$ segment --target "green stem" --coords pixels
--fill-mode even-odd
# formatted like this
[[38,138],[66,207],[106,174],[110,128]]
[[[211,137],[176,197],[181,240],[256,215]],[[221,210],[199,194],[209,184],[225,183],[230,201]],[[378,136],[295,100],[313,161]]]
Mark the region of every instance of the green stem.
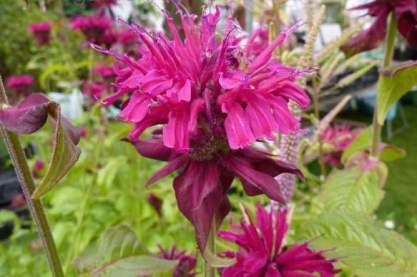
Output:
[[[397,30],[395,14],[391,13],[388,23],[387,32],[385,40],[385,53],[383,63],[382,65],[384,69],[391,64],[393,57],[395,46],[396,28]],[[378,94],[376,98],[372,127],[373,129],[373,136],[371,154],[374,157],[378,157],[378,146],[380,141],[381,131],[383,124],[379,124],[377,119],[378,109]]]
[[[209,235],[206,247],[208,248],[211,253],[215,254],[216,251],[215,246],[215,240],[217,231],[216,226],[216,221],[214,218],[213,221],[211,225],[211,229]],[[210,264],[206,261],[205,260],[204,269],[204,276],[207,277],[215,277],[216,271],[216,269],[215,268],[210,266]]]
[[[26,159],[25,154],[20,142],[19,137],[15,134],[8,131],[2,127],[0,127],[0,131],[5,143],[11,159],[20,185],[23,192],[32,217],[46,253],[50,269],[54,277],[63,277],[64,275],[62,269],[60,260],[44,210],[41,201],[39,200],[32,199],[31,196],[35,188],[34,181]],[[1,77],[0,78],[0,105],[8,105],[8,101]]]

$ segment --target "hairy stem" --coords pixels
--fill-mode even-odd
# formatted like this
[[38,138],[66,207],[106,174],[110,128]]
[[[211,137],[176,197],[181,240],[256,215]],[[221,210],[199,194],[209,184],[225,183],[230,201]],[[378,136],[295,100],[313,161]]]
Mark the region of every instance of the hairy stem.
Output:
[[[317,128],[319,128],[320,122],[319,98],[320,97],[319,92],[320,94],[320,81],[319,81],[317,76],[313,76],[313,86],[312,97],[314,114],[315,118],[317,121]],[[323,142],[321,138],[319,136],[318,141],[319,145],[318,154],[318,159],[321,172],[321,175],[325,177],[327,176],[326,165],[325,167],[323,148]]]
[[[393,57],[395,47],[396,27],[397,29],[396,23],[395,14],[391,12],[388,23],[387,32],[385,40],[385,52],[384,59],[382,64],[383,68],[387,67],[391,64]],[[378,157],[378,147],[380,140],[382,125],[378,123],[377,117],[378,109],[378,97],[376,97],[375,104],[373,120],[372,126],[373,132],[373,138],[372,143],[371,156]]]
[[[31,196],[35,188],[34,181],[26,159],[24,151],[21,145],[19,137],[15,134],[8,131],[0,126],[0,131],[11,159],[20,185],[23,192],[32,217],[46,253],[50,269],[54,277],[63,277],[64,275],[62,269],[60,260],[44,210],[41,201],[39,200],[32,199]],[[8,105],[8,101],[1,77],[0,78],[0,105]]]

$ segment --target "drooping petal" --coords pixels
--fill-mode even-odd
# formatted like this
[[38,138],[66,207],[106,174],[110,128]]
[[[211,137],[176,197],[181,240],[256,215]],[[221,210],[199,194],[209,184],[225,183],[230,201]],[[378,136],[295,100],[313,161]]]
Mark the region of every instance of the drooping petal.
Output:
[[219,169],[215,163],[210,161],[206,162],[201,162],[191,161],[187,168],[174,180],[174,187],[179,208],[181,211],[194,226],[199,247],[202,252],[205,248],[213,219],[216,214],[216,219],[221,222],[229,208],[226,198],[225,189],[220,179],[221,174]]
[[189,113],[188,108],[183,106],[171,111],[169,115],[168,123],[164,126],[163,131],[163,140],[164,144],[168,147],[178,149],[176,150],[183,151],[189,149],[189,134],[188,130],[189,118]]
[[385,37],[387,24],[388,16],[390,12],[390,8],[388,5],[384,5],[379,9],[375,19],[371,26],[366,30],[360,33],[354,37],[347,43],[341,48],[346,55],[351,56],[361,52],[371,50],[377,48],[382,41],[383,41]]
[[142,156],[149,158],[163,161],[167,161],[171,159],[175,154],[171,149],[163,145],[162,141],[157,139],[141,140],[135,140],[125,139],[130,143],[131,143]]
[[149,185],[153,184],[162,178],[165,177],[170,174],[182,167],[186,166],[186,165],[189,160],[188,156],[186,155],[180,155],[167,163],[163,168],[158,171],[148,180],[146,184]]
[[264,193],[272,199],[285,204],[285,199],[280,191],[280,187],[277,181],[271,176],[261,171],[256,170],[249,162],[241,157],[230,156],[223,158],[223,162],[224,166],[238,176],[245,182],[255,187]]
[[286,82],[282,82],[276,94],[281,96],[289,100],[292,100],[297,103],[300,107],[304,109],[308,107],[310,104],[310,99],[304,89],[303,89],[295,83],[294,82],[284,81]]
[[264,138],[273,139],[273,133],[278,131],[279,127],[276,121],[270,108],[270,104],[263,98],[255,96],[253,96],[249,101],[246,108],[247,118],[249,118],[251,128],[256,139]]
[[285,30],[255,58],[251,64],[250,64],[248,69],[250,73],[253,73],[266,65],[271,59],[273,51],[286,40],[286,39],[299,25],[299,23],[298,23]]
[[129,122],[136,123],[140,122],[144,118],[148,111],[148,108],[150,104],[151,100],[149,96],[145,94],[137,92],[133,94],[132,94],[127,105],[123,108],[120,114],[120,115],[123,119],[124,120]]
[[279,96],[275,96],[271,94],[266,97],[270,104],[273,108],[273,114],[279,128],[279,131],[285,134],[289,134],[299,129],[299,121],[292,113],[289,109],[288,105],[288,101],[286,101],[283,97]]
[[[398,30],[411,46],[417,46],[417,12],[412,13],[411,10],[403,13],[397,13],[397,26]],[[414,4],[417,8],[417,4],[414,0]]]
[[231,149],[236,149],[245,147],[249,145],[253,142],[255,138],[250,128],[250,124],[246,114],[240,104],[233,103],[228,107],[227,112],[227,116],[224,123],[229,145]]
[[191,84],[190,80],[187,79],[184,84],[180,89],[178,92],[178,99],[181,100],[188,102],[191,100]]

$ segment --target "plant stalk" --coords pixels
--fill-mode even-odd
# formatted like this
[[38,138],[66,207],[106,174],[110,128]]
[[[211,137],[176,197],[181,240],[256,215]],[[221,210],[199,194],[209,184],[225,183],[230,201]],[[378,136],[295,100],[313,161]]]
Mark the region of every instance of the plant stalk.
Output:
[[[212,224],[211,223],[211,228],[206,246],[211,253],[215,254],[216,252],[215,245],[215,241],[217,230],[216,226],[217,226],[215,218],[214,217]],[[216,269],[213,267],[205,260],[204,269],[204,276],[207,277],[215,277],[216,273]]]
[[[392,13],[390,14],[387,28],[387,32],[385,40],[385,53],[383,62],[382,67],[383,69],[387,67],[391,64],[393,57],[395,46],[396,28],[397,30],[395,14]],[[375,100],[375,105],[373,119],[372,127],[373,131],[373,136],[371,152],[371,157],[378,157],[378,146],[380,142],[381,136],[381,130],[383,125],[378,123],[378,117],[377,119],[378,109],[378,94]]]
[[[312,81],[313,83],[312,100],[315,119],[317,120],[317,127],[319,126],[320,122],[319,98],[320,88],[319,81],[317,76],[314,76]],[[327,173],[325,164],[324,159],[323,146],[323,142],[321,138],[319,138],[318,141],[319,145],[318,154],[318,158],[321,174],[322,176],[327,177]]]
[[[60,260],[44,210],[41,201],[39,200],[32,199],[31,196],[35,188],[34,181],[26,159],[25,154],[20,142],[18,135],[8,131],[0,126],[0,132],[3,138],[12,162],[20,185],[23,192],[32,217],[46,253],[46,254],[50,269],[54,277],[63,277],[64,275],[62,269]],[[8,105],[8,101],[2,80],[0,75],[0,105]]]

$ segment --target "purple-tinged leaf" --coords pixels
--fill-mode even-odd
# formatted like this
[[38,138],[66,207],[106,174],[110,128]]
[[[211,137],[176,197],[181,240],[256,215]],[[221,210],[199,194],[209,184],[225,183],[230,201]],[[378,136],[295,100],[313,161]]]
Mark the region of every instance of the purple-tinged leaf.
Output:
[[50,102],[48,98],[41,94],[32,94],[15,107],[9,107],[0,109],[0,123],[8,130],[15,133],[20,134],[29,134],[34,132],[41,128],[45,123],[47,119],[47,107]]
[[37,93],[29,96],[15,107],[11,107],[0,109],[0,123],[8,130],[20,134],[29,134],[39,130],[46,122],[49,114],[52,119],[55,131],[54,132],[52,155],[47,171],[44,177],[33,193],[32,197],[37,198],[41,197],[54,187],[66,174],[78,159],[81,150],[76,146],[79,142],[80,136],[79,130],[75,127],[66,119],[61,116],[60,108],[58,104],[49,100],[46,96]]
[[64,118],[61,115],[59,104],[52,102],[48,103],[48,113],[54,120],[53,124],[55,129],[54,133],[51,159],[46,174],[40,183],[36,188],[32,196],[35,199],[42,197],[54,187],[69,171],[79,158],[81,152],[77,144],[79,141],[79,131]]

